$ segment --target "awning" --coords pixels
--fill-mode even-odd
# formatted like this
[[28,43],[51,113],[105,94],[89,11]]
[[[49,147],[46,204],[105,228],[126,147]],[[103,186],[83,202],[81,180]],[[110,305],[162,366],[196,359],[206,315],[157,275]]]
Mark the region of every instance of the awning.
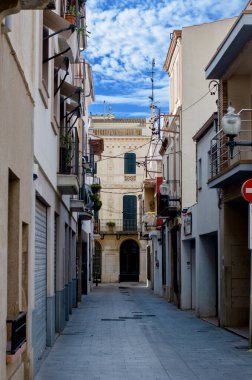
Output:
[[[68,57],[71,63],[75,62],[77,58],[78,48],[77,33],[76,31],[72,32],[71,30],[66,30],[58,33],[58,44],[59,49],[58,53],[62,52],[63,55]],[[67,29],[71,24],[65,19],[60,16],[55,12],[48,10],[44,10],[44,25],[55,32],[60,30]],[[66,51],[70,46],[70,50]]]
[[61,94],[75,102],[75,106],[77,106],[80,102],[80,90],[78,87],[71,84],[67,82],[65,82],[61,85],[60,92],[61,90]]

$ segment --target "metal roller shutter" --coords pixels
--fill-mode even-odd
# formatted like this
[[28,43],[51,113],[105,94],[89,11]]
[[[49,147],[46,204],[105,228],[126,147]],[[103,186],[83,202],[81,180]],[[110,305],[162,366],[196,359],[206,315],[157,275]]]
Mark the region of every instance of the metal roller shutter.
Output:
[[35,348],[35,357],[36,363],[41,357],[46,346],[46,315],[47,311],[46,307],[47,285],[47,280],[46,282],[47,274],[47,228],[46,207],[40,202],[36,199],[35,227],[35,322]]

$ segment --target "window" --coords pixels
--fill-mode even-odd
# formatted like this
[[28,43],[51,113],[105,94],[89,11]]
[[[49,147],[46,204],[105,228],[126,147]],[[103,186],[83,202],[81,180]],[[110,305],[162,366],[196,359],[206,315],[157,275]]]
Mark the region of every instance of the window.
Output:
[[45,27],[43,27],[43,40],[42,59],[42,77],[48,89],[48,75],[49,65],[47,59],[48,61],[49,55],[49,38],[48,40],[49,33],[48,29]]
[[198,179],[197,177],[198,190],[201,190],[202,186],[202,162],[201,157],[198,161],[198,177],[197,175]]
[[136,154],[134,153],[126,153],[124,156],[124,174],[136,174]]
[[123,230],[126,231],[136,231],[137,229],[137,197],[133,195],[127,195],[123,196]]

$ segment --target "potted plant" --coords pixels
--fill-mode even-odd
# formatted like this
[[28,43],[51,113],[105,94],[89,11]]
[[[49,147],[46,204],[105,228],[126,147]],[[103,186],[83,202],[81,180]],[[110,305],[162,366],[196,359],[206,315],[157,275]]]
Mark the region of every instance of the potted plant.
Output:
[[109,230],[109,231],[113,231],[114,227],[115,227],[115,223],[113,221],[109,221],[105,224],[108,226]]
[[93,205],[92,209],[95,211],[99,211],[102,206],[102,203],[100,199],[100,192],[101,186],[98,184],[92,184],[91,187],[92,194],[90,196],[91,201],[92,199]]
[[67,131],[64,135],[62,134],[60,138],[60,162],[61,172],[66,174],[70,174],[72,166],[72,146],[71,137],[69,133]]
[[155,204],[154,200],[153,200],[149,202],[149,207],[150,211],[153,211],[151,212],[155,211]]
[[93,194],[99,193],[101,189],[101,185],[97,184],[93,184],[92,183],[91,188]]
[[71,24],[77,25],[76,24],[76,7],[75,0],[71,1],[68,1],[66,9],[66,14],[65,12],[64,18]]

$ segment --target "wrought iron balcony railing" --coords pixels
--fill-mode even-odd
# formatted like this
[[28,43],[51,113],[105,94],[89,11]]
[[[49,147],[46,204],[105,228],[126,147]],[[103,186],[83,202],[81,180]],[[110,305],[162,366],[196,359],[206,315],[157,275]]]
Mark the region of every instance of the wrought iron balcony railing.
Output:
[[12,320],[7,320],[6,322],[8,326],[8,334],[7,334],[9,338],[7,343],[7,347],[6,351],[12,355],[14,355],[19,348],[26,342],[26,313],[24,312],[20,312],[16,319]]
[[79,172],[79,141],[77,129],[76,127],[72,128],[60,128],[60,146],[59,151],[60,155],[59,168],[59,174],[73,174],[78,176]]
[[104,220],[100,220],[100,232],[104,233],[133,232],[137,233],[135,232],[141,231],[141,225],[137,223],[137,219],[114,219],[106,220],[102,219]]

